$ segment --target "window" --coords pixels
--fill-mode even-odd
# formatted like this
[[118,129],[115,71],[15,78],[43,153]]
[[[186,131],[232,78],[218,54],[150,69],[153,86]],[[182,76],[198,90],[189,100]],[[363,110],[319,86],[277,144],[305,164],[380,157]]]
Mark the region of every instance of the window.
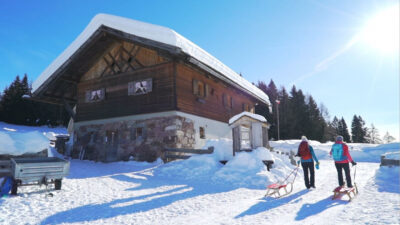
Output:
[[[210,89],[209,85],[201,81],[195,80],[193,80],[193,94],[199,97],[203,98],[208,97],[210,90]],[[213,92],[212,93],[213,95]]]
[[135,140],[145,138],[145,131],[144,127],[134,127],[133,129],[132,127],[131,134],[131,140]]
[[135,81],[131,82],[128,83],[128,95],[139,95],[146,94],[152,91],[152,78],[147,78],[149,79]]
[[200,137],[201,139],[205,139],[205,131],[204,127],[199,127],[199,131]]
[[105,90],[103,87],[102,89],[98,89],[94,90],[86,91],[86,97],[85,101],[88,102],[98,102],[103,100],[105,96]]
[[233,99],[230,95],[225,94],[224,93],[222,97],[223,105],[226,108],[232,109],[234,104],[234,100]]

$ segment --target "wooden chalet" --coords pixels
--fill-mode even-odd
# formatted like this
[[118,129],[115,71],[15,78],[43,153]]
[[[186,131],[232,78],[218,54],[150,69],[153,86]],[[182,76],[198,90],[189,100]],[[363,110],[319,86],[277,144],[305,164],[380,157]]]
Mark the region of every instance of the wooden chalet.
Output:
[[229,118],[243,111],[253,112],[256,104],[270,105],[267,95],[205,51],[185,38],[168,28],[110,15],[101,14],[96,16],[78,37],[40,76],[33,84],[33,97],[37,100],[64,105],[73,119],[73,135],[74,141],[73,156],[92,160],[105,161],[125,160],[132,156],[139,160],[151,161],[161,156],[163,147],[182,148],[200,148],[210,138],[232,138],[232,133],[228,124]]

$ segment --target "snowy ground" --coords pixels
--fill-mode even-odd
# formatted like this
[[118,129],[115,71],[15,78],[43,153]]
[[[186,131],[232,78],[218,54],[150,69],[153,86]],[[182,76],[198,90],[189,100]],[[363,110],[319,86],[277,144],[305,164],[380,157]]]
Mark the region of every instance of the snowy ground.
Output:
[[[20,187],[18,196],[0,198],[0,224],[175,224],[332,224],[400,224],[400,194],[399,167],[379,167],[379,155],[388,152],[399,152],[400,144],[380,145],[351,144],[351,153],[357,164],[356,183],[360,193],[352,202],[348,202],[346,196],[339,200],[331,200],[332,191],[337,185],[337,174],[333,163],[328,154],[331,144],[321,144],[317,142],[311,142],[321,163],[320,169],[316,171],[316,189],[311,191],[305,189],[301,169],[295,182],[293,193],[280,199],[264,198],[266,185],[283,179],[293,168],[286,156],[268,152],[261,148],[249,153],[241,153],[225,165],[219,164],[220,150],[230,143],[225,140],[211,142],[216,146],[216,154],[196,156],[186,160],[164,164],[160,161],[152,163],[127,162],[107,163],[97,163],[89,161],[71,160],[71,173],[63,182],[62,191],[49,190],[54,196],[50,197],[44,186]],[[276,149],[287,151],[295,149],[298,144],[298,140],[271,142]],[[269,173],[259,159],[274,159],[275,166]]]
[[[197,173],[200,179],[188,179],[163,175],[165,165],[154,163],[121,162],[107,164],[73,160],[71,167],[71,175],[63,181],[62,191],[51,191],[55,197],[48,197],[44,187],[24,187],[19,190],[20,196],[0,199],[0,224],[161,224],[263,224],[267,223],[278,224],[400,224],[400,214],[399,167],[387,168],[379,168],[379,163],[358,163],[356,182],[360,192],[359,196],[350,204],[344,196],[342,200],[331,201],[332,190],[337,184],[335,167],[331,161],[321,160],[320,169],[316,171],[316,189],[312,191],[306,190],[301,176],[296,180],[292,194],[280,199],[262,198],[266,191],[257,184],[257,188],[229,185],[201,176],[211,171]],[[183,162],[179,162],[170,169],[171,174],[178,174],[179,165]],[[224,166],[219,166],[218,171],[222,170]]]

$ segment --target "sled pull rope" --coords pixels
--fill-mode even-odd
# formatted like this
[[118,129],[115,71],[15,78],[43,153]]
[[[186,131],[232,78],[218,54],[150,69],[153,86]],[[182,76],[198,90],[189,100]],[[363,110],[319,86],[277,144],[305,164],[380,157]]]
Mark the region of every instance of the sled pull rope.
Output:
[[293,181],[294,183],[295,177],[296,179],[298,168],[299,170],[299,165],[297,165],[297,167],[291,171],[291,173],[281,182],[278,183],[283,183],[288,180],[288,179],[291,175],[291,174],[295,173],[295,175]]

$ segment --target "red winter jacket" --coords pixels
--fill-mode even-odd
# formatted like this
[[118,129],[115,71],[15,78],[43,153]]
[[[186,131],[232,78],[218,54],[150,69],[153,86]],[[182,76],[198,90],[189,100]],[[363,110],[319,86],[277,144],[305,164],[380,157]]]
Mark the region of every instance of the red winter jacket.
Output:
[[[340,141],[336,141],[335,144],[342,144],[343,148],[343,155],[347,157],[347,159],[345,160],[339,161],[335,161],[335,163],[349,163],[353,161],[348,149],[348,147],[344,142]],[[330,155],[332,155],[332,149],[330,152]]]

